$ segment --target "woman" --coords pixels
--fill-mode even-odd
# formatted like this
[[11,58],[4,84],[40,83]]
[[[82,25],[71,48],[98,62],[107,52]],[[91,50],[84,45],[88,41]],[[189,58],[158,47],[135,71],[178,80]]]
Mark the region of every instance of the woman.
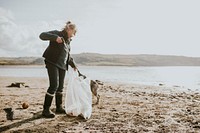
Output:
[[62,95],[63,90],[64,80],[66,71],[68,67],[69,64],[72,68],[76,69],[76,65],[75,64],[72,57],[70,55],[70,45],[71,39],[76,33],[76,25],[68,21],[62,31],[57,31],[57,30],[46,32],[41,33],[39,37],[40,37],[41,40],[45,40],[50,41],[48,46],[43,55],[48,73],[49,80],[49,84],[50,84],[46,94],[45,97],[42,115],[47,118],[55,118],[55,113],[51,112],[50,107],[55,93],[56,109],[56,113],[62,114],[66,112],[65,111],[62,106],[62,101],[63,93]]

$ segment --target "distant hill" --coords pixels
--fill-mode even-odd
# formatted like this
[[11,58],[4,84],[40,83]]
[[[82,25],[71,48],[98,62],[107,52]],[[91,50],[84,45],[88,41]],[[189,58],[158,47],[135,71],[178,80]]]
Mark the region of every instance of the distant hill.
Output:
[[[72,56],[77,64],[81,65],[92,66],[200,66],[200,58],[198,57],[194,57],[176,56],[156,55],[121,55],[115,54],[117,55],[111,54],[111,55],[91,53],[83,53],[79,54],[73,54]],[[40,65],[44,64],[43,58],[31,57],[20,57],[14,58],[4,57],[0,57],[0,65]]]
[[[0,65],[36,65],[43,64],[42,59],[43,58],[31,57],[0,57]],[[39,61],[36,63],[37,60],[41,60]]]

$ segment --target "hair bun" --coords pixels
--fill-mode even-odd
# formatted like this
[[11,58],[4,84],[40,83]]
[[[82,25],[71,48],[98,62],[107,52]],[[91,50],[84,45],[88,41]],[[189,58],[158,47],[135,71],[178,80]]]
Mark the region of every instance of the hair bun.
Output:
[[67,25],[71,24],[71,21],[69,21],[66,23]]

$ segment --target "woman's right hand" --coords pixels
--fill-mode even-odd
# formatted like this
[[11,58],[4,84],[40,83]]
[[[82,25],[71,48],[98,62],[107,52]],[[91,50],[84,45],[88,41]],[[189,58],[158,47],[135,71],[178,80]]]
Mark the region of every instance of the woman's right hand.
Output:
[[63,43],[62,38],[61,37],[57,37],[56,42],[59,43]]

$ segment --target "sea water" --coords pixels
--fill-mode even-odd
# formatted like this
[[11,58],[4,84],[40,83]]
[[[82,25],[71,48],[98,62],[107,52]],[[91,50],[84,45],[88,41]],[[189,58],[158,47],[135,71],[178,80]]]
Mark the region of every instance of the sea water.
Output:
[[[196,89],[200,90],[200,67],[190,67],[186,66],[170,67],[135,67],[113,66],[79,66],[79,69],[81,73],[91,78],[91,79],[95,79],[108,82],[121,83],[129,83],[149,85],[156,85],[163,84],[169,86],[176,86],[185,87],[189,89]],[[23,77],[47,77],[47,72],[45,66],[0,66],[0,76]]]

